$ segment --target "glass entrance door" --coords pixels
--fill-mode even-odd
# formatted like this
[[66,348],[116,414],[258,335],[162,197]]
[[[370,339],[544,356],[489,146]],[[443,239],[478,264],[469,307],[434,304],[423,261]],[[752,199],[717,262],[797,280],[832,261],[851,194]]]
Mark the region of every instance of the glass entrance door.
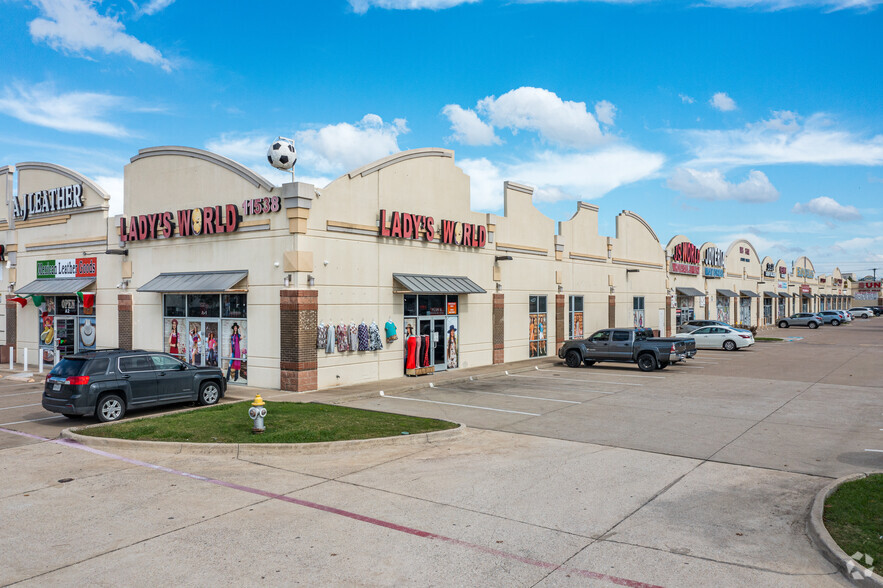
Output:
[[428,336],[429,348],[430,365],[434,365],[435,371],[443,371],[447,369],[445,340],[444,336],[445,330],[445,318],[420,318],[418,326],[418,332],[420,336]]
[[56,317],[55,322],[56,351],[55,356],[57,361],[76,352],[76,318],[60,317]]

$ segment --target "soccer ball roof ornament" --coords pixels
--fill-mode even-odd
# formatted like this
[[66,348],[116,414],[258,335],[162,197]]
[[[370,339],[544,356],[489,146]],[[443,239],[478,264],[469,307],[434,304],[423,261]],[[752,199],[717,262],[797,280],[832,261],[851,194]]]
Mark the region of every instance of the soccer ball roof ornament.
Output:
[[291,170],[295,164],[297,159],[297,154],[292,140],[281,137],[277,137],[268,150],[267,155],[268,162],[275,168],[283,170]]

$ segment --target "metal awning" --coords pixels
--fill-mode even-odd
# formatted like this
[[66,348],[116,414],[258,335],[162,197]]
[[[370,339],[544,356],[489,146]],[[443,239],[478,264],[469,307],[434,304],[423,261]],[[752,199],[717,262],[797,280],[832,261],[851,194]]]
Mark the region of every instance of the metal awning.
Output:
[[234,271],[189,272],[175,273],[162,273],[136,290],[140,292],[182,293],[195,292],[223,292],[228,290],[248,276],[248,270],[238,270]]
[[739,294],[731,290],[723,289],[717,289],[717,295],[733,298],[739,297]]
[[784,298],[790,298],[791,296],[790,294],[786,293],[778,293],[779,297]]
[[407,292],[419,294],[453,294],[486,293],[486,291],[470,279],[463,276],[453,276],[406,274],[393,274],[393,279],[404,288]]
[[751,298],[761,297],[757,293],[749,290],[740,290],[740,292],[741,296],[746,297],[753,297]]
[[705,293],[694,288],[686,287],[676,287],[676,291],[680,294],[687,296],[697,297],[698,296],[704,297]]
[[65,295],[74,294],[95,283],[96,278],[51,278],[35,280],[16,290],[16,294],[21,295]]
[[814,296],[810,293],[801,292],[800,295],[804,298],[811,298]]
[[779,295],[774,292],[768,291],[764,291],[764,297],[773,298],[777,298],[778,296]]

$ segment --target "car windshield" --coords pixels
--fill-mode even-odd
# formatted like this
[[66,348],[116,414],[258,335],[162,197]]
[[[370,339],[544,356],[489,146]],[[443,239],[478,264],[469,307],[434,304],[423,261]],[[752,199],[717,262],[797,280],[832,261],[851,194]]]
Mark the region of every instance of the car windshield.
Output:
[[72,358],[63,358],[51,371],[49,376],[68,377],[80,375],[87,361],[86,359]]

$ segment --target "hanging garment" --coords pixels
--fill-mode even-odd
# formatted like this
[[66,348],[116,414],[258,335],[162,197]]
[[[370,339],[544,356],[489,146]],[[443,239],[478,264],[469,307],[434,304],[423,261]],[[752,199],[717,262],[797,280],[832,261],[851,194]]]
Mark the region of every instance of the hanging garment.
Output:
[[395,323],[390,320],[384,326],[387,342],[388,344],[398,339],[397,335],[397,331]]
[[430,341],[430,336],[427,335],[423,337],[424,356],[424,360],[423,365],[427,367],[431,365],[430,360],[430,348],[431,350]]
[[335,328],[332,323],[326,326],[327,330],[327,333],[325,349],[326,353],[334,353],[336,345],[336,332]]
[[423,360],[422,350],[423,340],[422,336],[417,335],[416,338],[416,345],[415,349],[416,357],[415,362],[417,367],[423,367],[422,358]]
[[340,352],[348,351],[349,347],[348,328],[344,323],[340,323],[336,328],[337,344],[337,350]]
[[366,323],[362,322],[358,327],[358,351],[369,351],[369,329]]
[[358,329],[357,325],[352,321],[349,326],[349,337],[350,351],[357,351],[359,346]]
[[407,351],[406,358],[406,369],[416,369],[417,365],[416,358],[417,360],[417,344],[418,338],[413,336],[408,338],[406,347]]
[[322,322],[320,322],[317,329],[317,348],[322,349],[326,348],[328,333],[328,327]]
[[369,350],[373,351],[382,350],[383,347],[380,335],[380,331],[378,325],[373,320],[369,328]]

